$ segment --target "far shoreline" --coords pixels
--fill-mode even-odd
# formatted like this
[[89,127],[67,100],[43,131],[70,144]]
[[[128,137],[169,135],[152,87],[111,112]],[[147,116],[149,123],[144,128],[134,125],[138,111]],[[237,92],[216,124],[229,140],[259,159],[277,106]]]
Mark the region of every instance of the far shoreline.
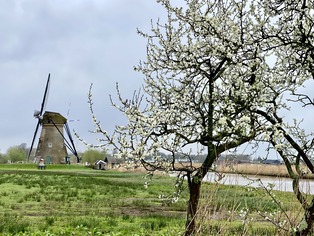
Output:
[[[240,163],[239,164],[225,165],[221,164],[216,166],[215,171],[223,173],[230,173],[247,175],[256,176],[260,176],[281,177],[290,178],[286,166],[283,164],[274,165],[270,164]],[[300,178],[303,179],[314,179],[314,174],[310,173],[305,165],[301,165],[300,168],[303,174]],[[292,167],[295,168],[295,166]]]

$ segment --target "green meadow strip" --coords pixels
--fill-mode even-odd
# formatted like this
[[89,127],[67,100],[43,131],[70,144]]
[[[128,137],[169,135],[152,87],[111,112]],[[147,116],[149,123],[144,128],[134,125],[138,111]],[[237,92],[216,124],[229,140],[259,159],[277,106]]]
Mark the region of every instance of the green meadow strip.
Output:
[[[50,235],[173,235],[182,235],[185,223],[187,192],[183,192],[179,201],[173,204],[158,197],[162,195],[171,195],[173,191],[174,178],[163,176],[155,176],[149,187],[145,188],[145,174],[141,173],[93,170],[82,166],[51,165],[45,170],[37,170],[36,166],[22,164],[17,166],[9,165],[0,165],[0,235]],[[245,235],[277,235],[276,227],[267,220],[266,216],[271,215],[280,218],[279,212],[282,208],[297,220],[300,207],[291,193],[275,192],[282,205],[280,209],[263,190],[246,187],[227,186],[208,183],[204,183],[198,216],[198,231],[196,235]]]

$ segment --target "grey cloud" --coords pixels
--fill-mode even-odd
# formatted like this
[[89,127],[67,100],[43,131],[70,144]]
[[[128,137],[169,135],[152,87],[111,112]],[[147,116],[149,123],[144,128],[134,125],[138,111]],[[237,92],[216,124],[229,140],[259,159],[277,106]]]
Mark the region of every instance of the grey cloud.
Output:
[[87,105],[87,94],[90,83],[94,83],[94,97],[98,116],[102,121],[105,129],[112,130],[114,125],[125,121],[109,104],[108,94],[115,94],[115,82],[122,84],[124,94],[129,95],[142,84],[141,76],[133,71],[133,66],[145,57],[146,41],[136,34],[136,27],[148,30],[150,26],[150,19],[156,19],[166,14],[153,0],[126,0],[104,1],[78,0],[74,1],[54,0],[43,1],[39,0],[13,0],[1,2],[0,15],[0,74],[1,78],[0,95],[0,105],[3,115],[0,125],[0,152],[5,152],[8,147],[26,142],[29,146],[36,123],[32,116],[34,109],[39,109],[47,76],[51,72],[51,85],[47,109],[59,112],[65,116],[71,103],[70,117],[81,121],[69,124],[89,140],[96,143],[96,138],[87,132],[93,128]]

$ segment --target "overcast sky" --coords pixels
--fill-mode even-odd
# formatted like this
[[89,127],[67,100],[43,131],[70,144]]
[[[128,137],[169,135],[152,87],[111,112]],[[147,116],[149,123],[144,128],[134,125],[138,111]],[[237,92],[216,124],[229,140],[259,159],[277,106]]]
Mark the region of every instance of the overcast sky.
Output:
[[[70,128],[76,130],[89,142],[96,143],[96,138],[87,131],[94,129],[87,103],[87,95],[90,84],[94,84],[93,94],[96,112],[104,129],[112,130],[115,124],[123,122],[120,114],[110,107],[109,94],[115,94],[115,83],[119,82],[123,94],[128,96],[141,85],[143,76],[133,70],[133,66],[145,58],[146,40],[136,33],[136,28],[149,32],[151,20],[157,21],[158,17],[164,18],[166,13],[162,7],[153,0],[77,0],[73,1],[55,0],[0,0],[1,4],[0,13],[0,73],[1,77],[0,96],[1,107],[0,138],[0,152],[5,153],[9,147],[25,143],[30,146],[37,120],[33,118],[34,109],[40,109],[48,73],[51,73],[51,83],[46,110],[58,112],[65,116],[69,113],[69,119],[79,119],[80,121],[70,123]],[[84,150],[83,145],[75,141],[79,150]]]
[[[122,116],[110,106],[109,94],[115,95],[115,83],[119,82],[122,94],[128,97],[141,86],[144,77],[133,70],[133,66],[146,57],[146,40],[136,33],[137,28],[146,32],[150,31],[151,20],[155,21],[159,18],[163,21],[166,17],[166,11],[154,0],[77,0],[73,1],[57,0],[0,0],[0,74],[1,78],[0,93],[1,111],[0,134],[0,153],[5,153],[9,147],[25,143],[30,146],[37,121],[33,116],[34,110],[40,108],[48,73],[51,73],[51,83],[46,110],[60,113],[70,119],[80,119],[70,123],[70,128],[76,130],[87,142],[97,144],[96,137],[88,132],[93,129],[93,125],[87,102],[87,96],[90,84],[94,83],[93,92],[96,113],[104,129],[112,131],[115,125],[125,122]],[[312,117],[312,109],[299,113],[303,118]],[[84,151],[85,147],[75,137],[75,143],[79,151]],[[245,149],[244,153],[251,153]],[[35,148],[39,137],[38,133]]]

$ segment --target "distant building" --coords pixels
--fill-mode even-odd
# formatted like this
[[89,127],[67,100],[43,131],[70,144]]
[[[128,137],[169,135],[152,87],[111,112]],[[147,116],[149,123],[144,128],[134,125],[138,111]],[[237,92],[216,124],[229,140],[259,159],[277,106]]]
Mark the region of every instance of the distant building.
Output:
[[107,168],[107,164],[108,166],[107,162],[106,162],[102,160],[97,160],[94,164],[94,169],[101,170],[106,170]]
[[283,162],[279,160],[275,159],[268,159],[261,161],[262,164],[277,165],[283,164]]
[[228,155],[223,155],[219,156],[216,162],[216,164],[225,164],[229,165],[236,164],[247,163],[251,163],[252,161],[252,159],[250,155],[244,154],[226,154]]
[[113,168],[118,166],[124,163],[125,162],[123,158],[117,158],[110,156],[109,156],[105,158],[105,160],[108,164],[108,168]]

